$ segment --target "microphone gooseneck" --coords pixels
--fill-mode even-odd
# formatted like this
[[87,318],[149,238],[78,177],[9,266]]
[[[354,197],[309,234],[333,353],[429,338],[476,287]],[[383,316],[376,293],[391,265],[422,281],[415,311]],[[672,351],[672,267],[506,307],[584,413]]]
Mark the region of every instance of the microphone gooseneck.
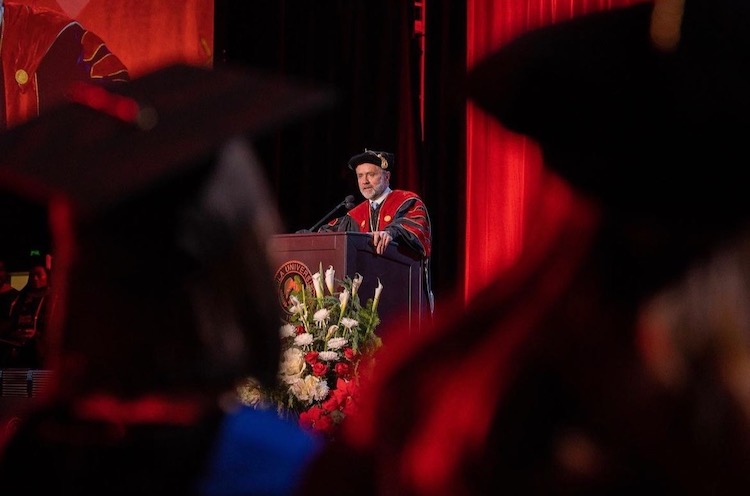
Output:
[[311,232],[315,232],[324,224],[328,222],[336,216],[344,207],[348,211],[356,205],[355,197],[352,195],[348,195],[342,202],[337,205],[321,219],[313,226],[310,229]]

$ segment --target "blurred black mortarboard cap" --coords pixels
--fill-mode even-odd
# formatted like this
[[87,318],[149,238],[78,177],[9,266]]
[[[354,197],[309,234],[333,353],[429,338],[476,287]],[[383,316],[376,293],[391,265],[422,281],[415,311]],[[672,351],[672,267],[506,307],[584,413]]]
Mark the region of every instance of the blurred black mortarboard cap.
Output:
[[[542,151],[545,165],[567,179],[576,189],[595,199],[620,224],[624,250],[629,250],[633,267],[628,276],[647,288],[654,288],[678,274],[692,258],[725,239],[750,217],[744,166],[747,159],[750,126],[750,3],[743,0],[684,0],[669,0],[635,5],[585,15],[525,33],[499,48],[470,70],[467,83],[468,97],[507,128],[535,139]],[[659,8],[658,14],[652,27],[652,10]]]
[[365,148],[363,152],[355,155],[349,159],[348,164],[349,169],[355,170],[357,166],[366,163],[372,164],[380,167],[385,170],[391,170],[395,162],[395,158],[394,154],[388,152],[371,150]]
[[469,72],[469,97],[509,129],[533,137],[543,150],[545,163],[579,188],[624,215],[654,214],[671,216],[692,215],[714,223],[724,216],[746,215],[750,204],[745,200],[744,163],[748,154],[747,137],[750,132],[750,10],[750,3],[743,0],[686,0],[681,25],[677,19],[679,42],[674,46],[658,46],[650,37],[652,2],[582,16],[523,34],[480,62]]
[[71,94],[78,102],[66,105],[0,135],[0,179],[4,185],[21,189],[34,196],[62,193],[71,199],[80,214],[97,211],[114,204],[156,183],[185,174],[203,157],[208,157],[225,141],[236,134],[251,138],[277,130],[283,125],[328,106],[334,95],[329,91],[284,79],[279,76],[243,68],[212,69],[178,64],[160,69],[127,83],[105,90],[96,86],[77,86]]
[[87,86],[75,89],[72,102],[0,134],[0,187],[53,206],[53,250],[66,274],[61,365],[67,384],[80,389],[104,389],[116,394],[141,394],[145,391],[229,388],[239,377],[253,376],[268,385],[276,379],[279,349],[278,328],[281,315],[273,286],[266,241],[281,228],[276,205],[250,141],[327,107],[334,97],[331,92],[248,69],[234,68],[210,69],[174,64],[110,89]]

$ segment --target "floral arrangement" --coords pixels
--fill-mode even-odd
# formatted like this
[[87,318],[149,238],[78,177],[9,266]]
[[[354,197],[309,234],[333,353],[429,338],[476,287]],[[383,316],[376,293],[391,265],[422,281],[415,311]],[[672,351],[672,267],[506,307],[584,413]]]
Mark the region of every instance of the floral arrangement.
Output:
[[339,280],[335,279],[335,269],[331,266],[323,273],[322,264],[318,273],[313,274],[313,289],[304,286],[289,296],[291,305],[287,310],[288,317],[281,327],[282,352],[279,373],[279,386],[271,391],[262,390],[253,379],[249,379],[237,389],[242,402],[259,407],[275,407],[281,416],[293,416],[304,427],[332,437],[340,423],[357,408],[360,376],[372,362],[370,358],[382,344],[375,330],[380,321],[377,308],[383,287],[379,280],[373,297],[362,306],[358,292],[364,278],[359,274]]

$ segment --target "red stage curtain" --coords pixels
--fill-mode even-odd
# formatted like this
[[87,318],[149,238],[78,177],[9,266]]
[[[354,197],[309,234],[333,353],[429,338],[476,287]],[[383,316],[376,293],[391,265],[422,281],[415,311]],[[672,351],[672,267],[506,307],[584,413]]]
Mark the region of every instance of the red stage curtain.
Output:
[[[512,264],[524,247],[524,241],[529,225],[530,207],[539,203],[539,197],[545,193],[541,188],[542,160],[536,144],[504,129],[480,110],[468,103],[466,120],[467,142],[466,158],[467,162],[466,196],[469,200],[466,208],[465,267],[464,293],[466,298],[474,294],[496,276],[498,272]],[[644,2],[638,0],[467,0],[467,66],[471,66],[490,52],[519,34],[528,30],[590,12]]]
[[112,52],[116,54],[128,68],[132,77],[136,77],[152,69],[177,61],[201,65],[211,65],[213,61],[214,17],[214,0],[160,0],[156,1],[128,0],[14,0],[20,3],[57,10],[76,20],[103,39]]

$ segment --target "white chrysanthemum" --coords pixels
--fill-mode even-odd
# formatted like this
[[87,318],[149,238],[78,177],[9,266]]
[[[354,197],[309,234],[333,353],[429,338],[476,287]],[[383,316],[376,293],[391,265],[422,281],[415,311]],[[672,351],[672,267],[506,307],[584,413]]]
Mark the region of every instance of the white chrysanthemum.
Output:
[[337,337],[335,338],[331,338],[327,343],[328,348],[332,350],[336,350],[340,349],[348,343],[348,339],[341,337]]
[[354,319],[346,317],[345,317],[341,319],[341,325],[342,325],[346,328],[351,331],[351,329],[359,325],[358,321]]
[[294,382],[289,385],[289,392],[302,402],[309,404],[315,401],[321,401],[325,399],[329,392],[329,388],[326,382],[315,376],[311,375],[308,375],[303,378],[299,378]]
[[307,346],[313,343],[314,339],[313,335],[309,333],[303,333],[298,335],[294,339],[294,344],[297,346]]
[[318,359],[322,361],[334,361],[338,359],[339,357],[339,353],[335,351],[321,351],[318,356]]
[[314,401],[322,401],[326,399],[329,393],[330,389],[326,381],[316,378],[318,380],[315,386],[313,397]]
[[295,337],[296,333],[296,327],[288,323],[283,325],[282,325],[280,329],[280,334],[281,338]]
[[279,370],[279,375],[281,380],[286,383],[294,382],[304,372],[306,365],[303,352],[297,348],[290,348],[285,350],[281,358]]
[[313,316],[313,319],[318,325],[322,327],[323,323],[327,321],[329,317],[330,312],[327,308],[322,308],[315,312]]

